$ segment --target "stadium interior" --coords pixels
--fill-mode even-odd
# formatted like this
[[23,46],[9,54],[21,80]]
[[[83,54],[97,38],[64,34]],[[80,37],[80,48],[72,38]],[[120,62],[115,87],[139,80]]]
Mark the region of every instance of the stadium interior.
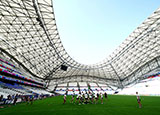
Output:
[[[9,95],[35,95],[39,98],[65,94],[69,95],[73,95],[73,91],[77,94],[83,91],[88,91],[89,87],[94,92],[106,92],[109,94],[118,94],[135,95],[138,86],[142,95],[160,95],[160,91],[154,90],[160,83],[160,45],[160,10],[159,8],[131,33],[125,40],[110,56],[98,63],[87,65],[79,63],[73,59],[72,59],[63,46],[60,37],[56,23],[56,19],[54,13],[53,4],[52,0],[1,0],[0,3],[0,95],[3,95],[3,99],[7,99]],[[22,99],[18,99],[18,103],[22,101]],[[132,93],[130,90],[132,87]]]

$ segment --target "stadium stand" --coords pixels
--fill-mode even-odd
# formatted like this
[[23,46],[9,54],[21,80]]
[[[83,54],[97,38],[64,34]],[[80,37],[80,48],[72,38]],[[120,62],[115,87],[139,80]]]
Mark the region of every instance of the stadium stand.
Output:
[[[21,98],[27,96],[32,97],[30,96],[35,95],[35,99],[39,97],[47,96],[53,96],[53,93],[51,93],[45,90],[45,84],[40,81],[38,81],[33,78],[25,76],[22,74],[26,72],[19,72],[20,69],[16,69],[19,67],[17,67],[13,64],[9,62],[4,60],[5,59],[0,59],[0,91],[0,95],[2,99],[1,100],[0,105],[9,104],[13,104],[16,97],[17,99],[16,103],[25,101]],[[30,76],[32,75],[27,74]]]
[[160,76],[160,53],[159,46],[160,42],[159,38],[160,8],[158,9],[130,34],[120,46],[107,58],[96,64],[88,65],[79,63],[72,59],[63,47],[57,27],[54,13],[52,0],[1,0],[0,3],[0,21],[1,25],[0,32],[1,33],[0,38],[0,94],[2,95],[4,104],[8,99],[7,103],[14,103],[10,101],[10,97],[17,98],[18,96],[18,101],[23,100],[21,97],[37,95],[36,97],[41,96],[39,97],[49,96],[57,93],[63,95],[65,94],[72,95],[74,90],[77,95],[79,92],[91,90],[94,92],[108,92],[112,94],[119,89],[123,89],[132,84],[139,83],[144,80],[154,78]]

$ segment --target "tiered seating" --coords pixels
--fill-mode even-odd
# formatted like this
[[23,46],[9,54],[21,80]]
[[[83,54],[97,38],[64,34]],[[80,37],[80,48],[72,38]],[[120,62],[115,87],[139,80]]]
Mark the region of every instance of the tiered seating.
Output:
[[[33,86],[43,88],[44,87],[43,84],[40,83],[36,81],[32,80],[20,75],[9,72],[3,69],[0,69],[0,73],[4,75],[6,75],[14,78],[11,78],[4,76],[0,76],[1,79],[11,80],[12,81],[24,84]],[[16,80],[18,79],[23,79],[21,80]],[[15,78],[16,78],[17,79],[13,79]],[[26,81],[21,81],[24,80]],[[27,81],[29,82],[24,82]],[[30,83],[31,82],[33,83]]]
[[2,59],[0,59],[0,61],[5,63],[13,67],[14,67],[16,66],[12,64],[7,61],[6,61]]
[[124,95],[136,95],[137,90],[139,94],[142,95],[158,96],[160,96],[160,89],[159,91],[160,85],[160,77],[155,77],[151,79],[144,79],[146,80],[139,82],[141,83],[133,84],[132,84],[126,87],[121,91],[120,90],[119,94]]
[[[30,74],[25,72],[22,68],[15,67],[15,66],[4,59],[1,59],[1,56],[0,59],[0,95],[3,95],[3,99],[0,103],[0,105],[5,104],[13,104],[13,100],[17,98],[13,97],[16,95],[18,95],[18,99],[17,102],[21,102],[25,100],[23,98],[27,96],[32,97],[33,93],[35,96],[35,98],[42,99],[49,96],[53,96],[51,92],[45,91],[45,83],[41,80],[37,78],[31,77],[31,75]],[[8,98],[11,97],[13,98]]]
[[67,85],[68,84],[59,84],[57,87],[55,92],[60,94],[63,95],[66,93]]
[[[9,93],[7,93],[0,91],[0,95],[3,95],[3,98],[7,98],[8,94]],[[1,89],[1,88],[0,87],[0,89]]]
[[[22,84],[25,83],[26,85],[30,85],[34,87],[37,87],[44,88],[45,84],[43,83],[39,80],[30,79],[32,78],[30,74],[26,74],[28,73],[22,71],[25,71],[23,70],[19,69],[13,64],[5,60],[8,60],[3,58],[3,57],[0,57],[0,63],[1,61],[0,66],[0,72],[1,76],[0,78],[3,79],[4,79],[5,76],[5,80],[7,76],[8,78],[6,79],[11,80],[16,82],[20,82],[15,80],[21,80],[20,84],[21,82]],[[26,75],[28,76],[22,76],[25,74]],[[24,74],[23,74],[21,73],[25,73]]]
[[17,84],[14,85],[6,83],[0,82],[1,86],[0,89],[0,93],[2,96],[3,94],[5,98],[9,95],[13,95],[17,94],[22,95],[28,95],[37,94],[42,95],[40,94],[47,95],[51,95],[53,94],[49,92],[42,89],[34,88],[23,86],[23,87]]
[[0,86],[1,90],[0,89],[1,93],[2,91],[8,94],[9,96],[9,94],[12,95],[17,94],[24,95],[28,95],[32,94],[30,93],[29,92],[25,90],[26,89],[21,86],[17,84],[12,84],[0,82],[0,84],[1,88]]
[[3,69],[14,72],[14,73],[23,74],[21,73],[20,72],[10,68],[1,64],[0,63],[0,68]]
[[4,88],[0,87],[0,91],[9,95],[10,95],[21,94],[19,93],[7,88]]
[[160,77],[160,72],[155,73],[150,75],[145,76],[149,79],[156,78],[156,77]]
[[98,88],[97,90],[98,87],[96,83],[90,83],[90,87],[92,91],[97,92]]
[[31,91],[40,95],[41,94],[47,95],[51,95],[53,94],[45,90],[36,88],[28,88],[30,87],[26,88]]
[[86,82],[79,82],[80,89],[81,93],[83,91],[88,91],[88,86]]
[[[68,91],[68,95],[73,95],[73,93],[77,94],[79,93],[78,86],[77,88],[77,83],[69,83]],[[73,92],[73,91],[74,91],[75,92]]]

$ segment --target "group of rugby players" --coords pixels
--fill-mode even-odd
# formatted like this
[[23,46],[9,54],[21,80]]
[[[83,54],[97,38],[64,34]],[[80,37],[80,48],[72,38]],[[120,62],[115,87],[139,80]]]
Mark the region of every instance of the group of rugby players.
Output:
[[[90,90],[88,91],[82,92],[78,92],[80,93],[76,96],[74,92],[73,93],[71,100],[71,103],[73,103],[75,96],[76,98],[75,104],[79,103],[78,104],[80,105],[81,104],[87,104],[92,103],[93,104],[97,104],[97,103],[100,97],[101,101],[101,104],[103,104],[103,93],[94,93],[94,92]],[[66,95],[64,95],[64,103],[62,104],[65,104],[66,100]],[[106,92],[105,91],[104,96],[107,100],[107,96],[108,97]]]
[[[75,104],[77,104],[78,102],[79,105],[84,104],[92,103],[93,104],[97,104],[97,103],[99,99],[99,96],[101,100],[101,104],[103,104],[103,93],[95,93],[91,90],[88,91],[83,92],[79,92],[79,93],[76,98]],[[137,101],[139,105],[139,108],[143,108],[142,107],[140,96],[137,91],[136,93]],[[72,100],[71,98],[71,102],[72,104],[76,95],[75,94],[73,90]],[[104,94],[105,99],[109,98],[108,97],[106,91]],[[64,103],[63,104],[67,103],[66,102],[66,93],[64,96]]]

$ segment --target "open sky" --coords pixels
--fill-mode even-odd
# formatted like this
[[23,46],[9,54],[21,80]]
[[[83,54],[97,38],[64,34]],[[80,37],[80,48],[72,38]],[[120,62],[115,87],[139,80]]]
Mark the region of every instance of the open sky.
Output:
[[53,0],[54,11],[56,17],[56,21],[62,43],[64,47],[70,56],[75,60],[81,63],[86,64],[93,64],[98,62],[108,57],[134,30],[158,8],[160,7],[160,0]]

